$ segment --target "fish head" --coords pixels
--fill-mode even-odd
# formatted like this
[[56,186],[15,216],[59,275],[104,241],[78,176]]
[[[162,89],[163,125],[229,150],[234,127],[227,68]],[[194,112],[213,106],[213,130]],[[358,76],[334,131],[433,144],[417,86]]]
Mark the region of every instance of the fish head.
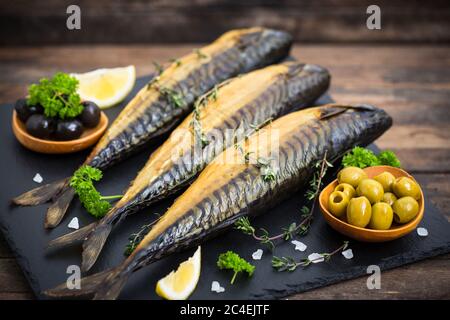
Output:
[[292,36],[286,31],[258,27],[236,30],[235,30],[233,35],[239,35],[235,38],[237,42],[236,46],[244,58],[246,72],[253,69],[262,67],[279,61],[286,57],[289,53],[293,40]]
[[335,118],[340,118],[336,121],[342,121],[351,128],[351,130],[358,138],[358,145],[367,145],[371,143],[379,137],[392,126],[393,121],[391,116],[383,109],[368,104],[346,105],[342,105],[330,104],[317,108],[319,118],[322,120],[332,120]]

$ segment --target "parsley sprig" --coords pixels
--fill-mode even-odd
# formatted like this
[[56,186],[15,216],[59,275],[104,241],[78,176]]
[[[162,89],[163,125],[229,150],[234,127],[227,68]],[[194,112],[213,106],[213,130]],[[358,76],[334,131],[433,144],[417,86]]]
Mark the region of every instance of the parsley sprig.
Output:
[[220,254],[218,258],[217,265],[220,269],[228,269],[234,272],[230,283],[233,284],[239,272],[246,272],[249,277],[252,276],[255,269],[255,266],[252,265],[244,259],[242,258],[236,253],[232,251],[228,251],[225,253]]
[[342,160],[342,165],[345,167],[351,166],[355,167],[364,168],[372,166],[382,165],[386,165],[396,167],[400,167],[401,165],[400,161],[392,151],[388,150],[382,151],[378,156],[374,154],[371,150],[365,148],[359,147],[354,147],[351,151],[344,156]]
[[111,208],[111,204],[106,200],[111,200],[121,198],[123,195],[103,196],[96,190],[92,182],[101,180],[102,176],[102,171],[87,165],[84,165],[75,172],[70,181],[70,185],[75,191],[86,210],[92,215],[97,218],[103,217]]
[[73,118],[81,114],[83,108],[80,97],[76,92],[78,85],[78,80],[70,75],[61,72],[55,74],[52,79],[42,78],[38,84],[32,84],[28,89],[29,96],[27,100],[27,105],[35,105],[39,104],[43,107],[45,116],[50,117],[57,117],[62,119]]

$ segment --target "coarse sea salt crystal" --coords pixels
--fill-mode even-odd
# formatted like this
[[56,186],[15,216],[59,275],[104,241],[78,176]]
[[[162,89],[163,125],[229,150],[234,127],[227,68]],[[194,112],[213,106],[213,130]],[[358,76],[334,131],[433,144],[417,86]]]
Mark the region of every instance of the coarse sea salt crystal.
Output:
[[68,225],[68,228],[75,229],[79,229],[79,221],[77,217],[74,217],[70,222]]
[[342,251],[342,255],[347,259],[352,259],[354,257],[352,249],[348,249],[344,251]]
[[420,227],[418,229],[417,227],[417,232],[419,236],[424,237],[428,236],[428,230],[426,228]]
[[220,286],[220,283],[217,281],[213,281],[211,285],[211,291],[218,293],[224,292],[225,290],[225,288]]
[[34,182],[39,183],[39,184],[43,182],[43,180],[42,176],[38,173],[36,173],[33,179]]
[[262,254],[263,256],[263,250],[261,249],[256,250],[255,252],[253,252],[252,256],[253,260],[261,260]]
[[313,263],[317,263],[322,262],[324,261],[324,257],[321,254],[317,253],[311,253],[308,257],[309,260]]
[[295,250],[301,251],[302,252],[306,250],[307,249],[307,245],[306,245],[302,242],[297,240],[294,240],[290,242],[295,245]]

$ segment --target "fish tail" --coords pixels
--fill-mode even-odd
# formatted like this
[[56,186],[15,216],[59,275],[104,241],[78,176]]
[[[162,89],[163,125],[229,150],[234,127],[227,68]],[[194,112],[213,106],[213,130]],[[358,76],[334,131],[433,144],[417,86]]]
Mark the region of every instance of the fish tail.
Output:
[[80,297],[94,295],[101,283],[111,274],[116,270],[114,268],[101,272],[97,273],[87,277],[81,278],[78,286],[73,287],[69,286],[67,282],[61,284],[51,289],[41,292],[46,296],[55,298],[74,297]]
[[57,197],[68,183],[70,178],[67,178],[60,180],[35,188],[16,197],[11,200],[13,204],[21,206],[33,206],[45,203]]
[[95,263],[104,246],[109,235],[112,229],[113,225],[107,222],[105,223],[103,222],[97,225],[89,234],[86,239],[83,243],[82,262],[81,270],[84,272],[88,271]]
[[132,272],[130,268],[127,268],[127,261],[123,264],[107,275],[104,281],[101,282],[97,287],[95,293],[94,300],[116,300],[120,293],[127,281]]
[[84,240],[95,228],[98,222],[94,222],[80,229],[70,233],[64,235],[55,239],[51,240],[48,244],[47,248],[49,249],[53,249],[60,248],[73,244],[75,242]]
[[65,215],[69,206],[71,202],[74,197],[75,193],[74,189],[67,184],[65,185],[49,208],[48,208],[44,224],[45,228],[53,228],[57,226],[61,221]]

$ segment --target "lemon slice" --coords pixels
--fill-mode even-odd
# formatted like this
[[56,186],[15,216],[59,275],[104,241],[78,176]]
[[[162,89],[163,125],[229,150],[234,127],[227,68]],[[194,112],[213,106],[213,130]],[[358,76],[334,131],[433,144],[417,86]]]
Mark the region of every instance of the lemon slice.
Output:
[[156,293],[163,298],[170,300],[186,300],[196,287],[199,279],[201,267],[201,247],[199,246],[194,255],[187,260],[181,263],[176,271],[173,271],[163,278],[159,280],[156,286]]
[[135,67],[131,65],[130,66],[119,68],[99,69],[81,74],[70,74],[79,80],[78,93],[83,101],[93,101],[102,109],[110,107],[117,104],[125,99],[134,86],[136,77],[135,74]]

